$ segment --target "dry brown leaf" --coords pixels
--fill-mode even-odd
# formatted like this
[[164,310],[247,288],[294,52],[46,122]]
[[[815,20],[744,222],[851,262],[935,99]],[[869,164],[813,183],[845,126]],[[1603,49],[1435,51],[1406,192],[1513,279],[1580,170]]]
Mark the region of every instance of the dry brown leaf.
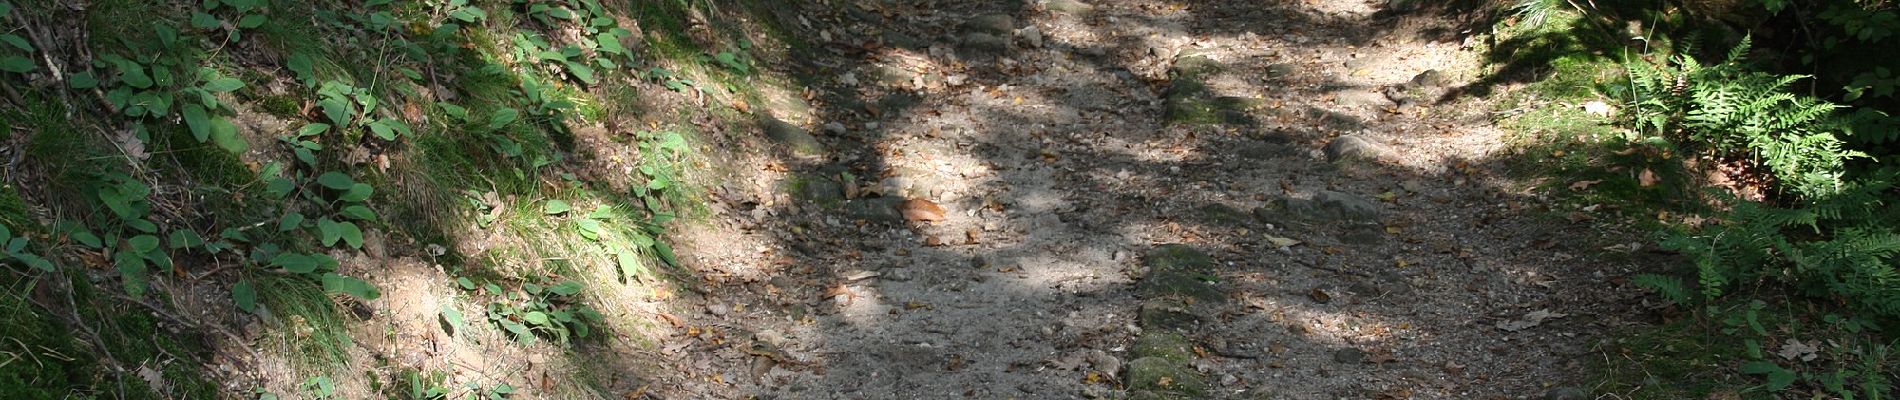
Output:
[[1639,182],[1642,187],[1648,187],[1656,185],[1660,180],[1652,170],[1645,168],[1639,175]]
[[1569,189],[1573,191],[1578,191],[1587,190],[1589,187],[1602,182],[1602,180],[1587,180],[1585,181],[1581,181],[1575,182],[1569,185]]
[[911,199],[904,202],[900,205],[900,211],[905,218],[912,221],[932,222],[936,222],[944,220],[945,214],[945,210],[940,206],[933,202],[923,199]]

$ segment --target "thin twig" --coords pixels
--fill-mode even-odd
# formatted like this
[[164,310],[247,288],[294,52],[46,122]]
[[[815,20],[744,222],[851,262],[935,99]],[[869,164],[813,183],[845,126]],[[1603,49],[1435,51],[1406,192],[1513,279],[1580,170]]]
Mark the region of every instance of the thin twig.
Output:
[[221,326],[213,324],[201,324],[173,314],[156,305],[115,292],[115,296],[126,301],[141,305],[160,317],[195,330],[207,330],[214,331],[223,335],[235,345],[244,350],[255,360],[262,360],[262,356],[248,345],[246,340]]

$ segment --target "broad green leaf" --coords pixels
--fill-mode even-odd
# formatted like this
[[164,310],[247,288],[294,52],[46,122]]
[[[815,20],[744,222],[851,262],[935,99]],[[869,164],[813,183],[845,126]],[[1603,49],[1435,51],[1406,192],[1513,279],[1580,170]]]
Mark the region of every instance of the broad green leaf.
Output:
[[656,255],[665,263],[669,266],[677,268],[681,266],[679,261],[669,245],[661,241],[654,241],[653,248]]
[[20,56],[6,56],[0,58],[0,71],[19,73],[24,73],[35,69],[36,65],[31,59]]
[[625,46],[619,41],[619,35],[615,32],[607,32],[599,34],[597,38],[600,52],[615,54],[623,54],[625,51]]
[[305,215],[299,212],[292,212],[286,214],[280,218],[279,231],[290,231],[299,228],[306,219]]
[[568,72],[584,83],[591,85],[596,84],[595,72],[592,68],[582,63],[569,61],[565,62]]
[[96,76],[90,71],[83,71],[68,76],[68,84],[71,89],[91,89],[97,87],[99,82]]
[[323,286],[326,292],[334,294],[344,294],[364,300],[373,300],[381,296],[374,286],[363,280],[334,273],[326,273],[321,278]]
[[319,102],[319,106],[323,109],[324,113],[334,126],[345,127],[349,126],[352,122],[354,111],[353,105],[349,101],[338,98],[327,98]]
[[339,197],[339,200],[350,202],[361,202],[366,200],[371,197],[373,193],[373,189],[370,185],[362,183],[353,183],[346,192]]
[[344,216],[352,219],[364,221],[373,221],[377,219],[377,216],[373,210],[365,206],[359,205],[351,205],[342,209],[339,213]]
[[578,293],[584,289],[583,285],[577,282],[571,281],[566,281],[548,288],[548,292],[558,295],[565,296],[571,296]]
[[481,9],[474,7],[464,7],[449,13],[449,16],[465,22],[473,23],[486,17],[486,13]]
[[118,65],[121,73],[120,80],[129,86],[136,89],[144,89],[152,87],[154,83],[151,77],[145,73],[144,67],[134,62],[126,61]]
[[114,263],[121,278],[122,284],[128,295],[134,298],[142,298],[147,288],[147,273],[148,265],[143,257],[127,252],[119,252],[114,254]]
[[616,261],[626,281],[633,281],[647,272],[645,267],[633,252],[623,250],[616,253]]
[[319,176],[317,181],[321,186],[335,190],[344,190],[351,189],[356,183],[349,175],[339,172],[331,171],[333,172],[327,172]]
[[550,325],[550,321],[548,315],[542,312],[537,311],[533,311],[522,315],[523,318],[526,322],[538,325]]
[[218,93],[228,92],[238,90],[245,86],[241,80],[231,77],[221,77],[211,80],[202,85],[203,89],[211,92]]
[[342,229],[337,222],[328,218],[323,218],[318,220],[318,226],[320,237],[320,241],[324,247],[333,247],[342,237]]
[[314,63],[309,55],[302,53],[294,53],[286,60],[286,67],[292,71],[296,76],[298,80],[302,81],[306,84],[310,84],[315,80],[314,69]]
[[203,143],[209,140],[211,128],[206,111],[204,108],[196,104],[188,104],[181,107],[181,112],[182,116],[193,136],[198,142]]
[[295,273],[311,273],[318,270],[319,263],[317,259],[311,256],[291,253],[282,253],[272,258],[269,263],[273,266],[283,268],[286,272]]
[[526,344],[534,343],[537,339],[526,326],[518,323],[504,321],[502,326],[514,336],[519,343]]
[[17,35],[9,34],[0,34],[0,40],[20,50],[28,52],[33,52],[34,50],[33,46],[24,38]]
[[261,26],[269,20],[264,14],[251,14],[241,18],[237,24],[239,28],[248,29],[253,29]]
[[321,123],[312,123],[304,126],[298,130],[297,135],[299,137],[305,137],[322,134],[330,129],[332,125]]
[[255,312],[257,303],[257,294],[256,289],[250,281],[246,280],[241,280],[234,285],[232,289],[232,298],[238,308],[246,312]]
[[179,229],[173,231],[169,236],[169,246],[174,249],[182,249],[200,246],[204,244],[204,240],[197,232],[187,229]]
[[544,205],[544,213],[550,215],[557,215],[565,213],[571,210],[571,206],[564,201],[556,199],[550,199]]
[[442,304],[440,313],[443,319],[451,328],[450,334],[455,334],[461,332],[465,323],[465,319],[462,313],[455,309],[450,304]]
[[128,239],[128,243],[133,251],[138,254],[143,254],[151,252],[159,248],[160,240],[158,237],[151,235],[140,235]]
[[193,12],[190,22],[194,28],[207,30],[217,28],[221,26],[221,21],[213,15],[201,12]]
[[141,218],[137,219],[130,219],[123,222],[127,225],[136,230],[146,233],[156,233],[158,230],[156,224],[148,220]]
[[55,272],[55,265],[50,261],[37,255],[21,253],[12,255],[16,259],[28,266],[46,272]]
[[408,126],[400,121],[393,119],[380,119],[368,126],[376,136],[385,140],[392,141],[396,140],[399,136],[411,134]]
[[103,241],[96,235],[89,231],[80,228],[71,234],[71,238],[75,241],[89,248],[98,249],[103,246]]
[[4,240],[8,239],[12,237],[11,229],[4,225],[0,225],[0,240]]
[[489,117],[489,129],[499,129],[515,121],[519,115],[519,111],[511,108],[498,110]]
[[220,147],[233,153],[242,153],[248,149],[248,143],[238,134],[236,126],[226,118],[218,117],[210,120],[211,129],[210,134],[211,141]]
[[598,240],[599,236],[598,230],[600,230],[601,226],[598,220],[592,219],[580,219],[577,223],[578,232],[585,238],[591,240]]
[[295,183],[287,178],[277,177],[279,178],[272,178],[267,184],[266,189],[267,193],[275,197],[281,198],[291,193],[295,188]]
[[1739,371],[1749,374],[1765,375],[1767,388],[1770,392],[1784,390],[1791,386],[1797,378],[1795,373],[1770,361],[1754,361],[1742,365]]
[[350,247],[356,249],[362,249],[364,242],[364,233],[355,223],[349,222],[339,222],[338,226],[341,239]]
[[601,205],[588,215],[588,218],[599,220],[613,220],[613,207],[610,205]]
[[458,277],[456,280],[459,286],[466,290],[476,290],[477,288],[473,281],[465,277]]

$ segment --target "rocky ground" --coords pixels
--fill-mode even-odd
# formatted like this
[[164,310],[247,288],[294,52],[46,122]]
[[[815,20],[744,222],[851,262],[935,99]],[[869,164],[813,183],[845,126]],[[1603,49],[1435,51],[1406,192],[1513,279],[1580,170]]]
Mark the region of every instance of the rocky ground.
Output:
[[787,162],[762,162],[714,190],[714,216],[685,235],[688,260],[703,276],[656,346],[679,377],[651,377],[640,392],[664,398],[1459,398],[1583,398],[1578,377],[1595,338],[1616,323],[1632,290],[1609,283],[1630,267],[1593,261],[1603,245],[1632,241],[1539,215],[1536,196],[1493,171],[1510,152],[1481,98],[1462,97],[1459,88],[1477,79],[1482,66],[1454,23],[1407,10],[1409,2],[1072,0],[1018,3],[895,0],[856,2],[837,15],[809,15],[801,21],[823,38],[805,69],[827,89],[811,111],[768,121],[768,136],[787,144]]

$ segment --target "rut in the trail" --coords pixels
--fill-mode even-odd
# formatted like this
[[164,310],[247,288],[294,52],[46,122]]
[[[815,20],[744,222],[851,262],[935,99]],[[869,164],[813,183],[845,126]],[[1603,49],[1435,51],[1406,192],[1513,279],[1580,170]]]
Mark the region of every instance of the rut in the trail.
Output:
[[783,271],[706,290],[706,310],[693,324],[717,327],[664,344],[697,379],[663,384],[685,397],[868,398],[1517,398],[1568,384],[1593,333],[1591,267],[1565,253],[1572,244],[1543,242],[1566,228],[1525,222],[1514,213],[1517,196],[1484,173],[1499,136],[1465,103],[1441,101],[1449,88],[1474,77],[1475,65],[1458,43],[1424,39],[1431,18],[1381,12],[1385,2],[1058,0],[1022,5],[900,0],[855,4],[809,21],[827,32],[821,46],[839,57],[814,59],[813,73],[834,84],[813,135],[792,124],[777,125],[772,136],[799,142],[806,159],[766,193],[731,188],[723,195],[760,208],[729,215],[750,225],[724,261],[732,270]]

